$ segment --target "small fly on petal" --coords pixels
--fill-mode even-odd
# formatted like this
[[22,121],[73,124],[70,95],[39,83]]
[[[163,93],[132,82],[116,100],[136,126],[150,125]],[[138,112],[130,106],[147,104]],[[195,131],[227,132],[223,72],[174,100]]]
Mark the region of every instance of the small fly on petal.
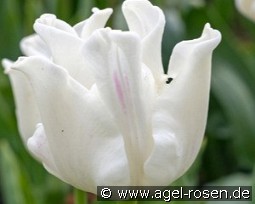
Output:
[[169,77],[168,79],[167,77],[166,84],[170,84],[172,82],[173,78]]

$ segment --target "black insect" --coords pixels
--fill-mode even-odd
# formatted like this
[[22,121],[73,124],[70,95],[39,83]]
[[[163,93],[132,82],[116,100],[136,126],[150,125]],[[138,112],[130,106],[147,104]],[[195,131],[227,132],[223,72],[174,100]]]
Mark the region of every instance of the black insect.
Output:
[[169,77],[166,81],[166,84],[170,84],[173,79],[174,78]]

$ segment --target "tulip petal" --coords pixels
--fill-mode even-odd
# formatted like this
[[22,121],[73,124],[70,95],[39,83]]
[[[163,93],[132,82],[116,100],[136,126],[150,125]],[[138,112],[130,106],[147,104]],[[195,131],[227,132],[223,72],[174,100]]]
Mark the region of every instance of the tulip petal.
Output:
[[[12,66],[12,71],[23,72],[30,82],[33,88],[40,112],[45,133],[48,141],[39,141],[39,144],[48,145],[54,161],[56,168],[52,165],[52,158],[42,157],[48,151],[47,146],[40,150],[34,148],[29,145],[31,151],[43,160],[44,165],[49,166],[50,171],[59,170],[56,174],[64,180],[72,185],[85,191],[96,193],[96,186],[101,185],[128,185],[129,181],[129,175],[124,148],[124,144],[117,127],[102,101],[98,96],[97,89],[95,86],[89,91],[84,87],[68,75],[68,73],[63,68],[52,63],[47,60],[36,56],[21,59]],[[36,141],[39,139],[35,138],[31,141]],[[46,137],[42,136],[38,137],[42,139]],[[35,132],[33,137],[37,137]]]
[[35,24],[38,23],[49,26],[50,27],[54,28],[60,31],[62,31],[69,34],[73,36],[77,36],[77,34],[73,28],[69,24],[64,21],[57,19],[55,15],[51,14],[44,14],[40,16],[40,18],[35,21]]
[[[163,185],[167,182],[173,181],[184,173],[190,166],[193,162],[198,152],[202,141],[206,123],[208,106],[210,82],[212,52],[219,43],[221,39],[221,35],[218,31],[211,29],[209,24],[206,24],[202,36],[197,39],[189,41],[184,41],[176,45],[171,56],[168,74],[173,79],[170,84],[166,84],[156,102],[155,110],[157,110],[154,115],[153,120],[155,147],[151,156],[146,162],[146,172],[149,181]],[[164,172],[158,173],[152,169],[164,169]]]
[[10,81],[12,85],[13,92],[15,100],[16,109],[16,113],[18,126],[23,142],[26,143],[28,139],[28,138],[32,136],[36,125],[40,120],[40,116],[38,108],[36,103],[35,100],[33,92],[28,80],[24,77],[24,75],[18,72],[14,72],[11,68],[12,64],[14,63],[6,59],[4,59],[3,61],[2,59],[2,64],[5,69],[5,73],[10,77]]
[[29,138],[27,142],[27,146],[31,153],[40,161],[45,161],[44,166],[50,173],[59,178],[63,180],[64,180],[60,175],[60,174],[55,163],[52,153],[51,153],[47,137],[46,136],[43,125],[40,123],[38,123],[36,127],[36,129],[32,137]]
[[163,69],[161,55],[161,47],[162,39],[165,23],[165,18],[163,13],[161,9],[157,7],[152,5],[148,0],[125,0],[122,9],[130,30],[135,32],[139,34],[142,39],[143,58],[143,62],[150,68],[153,74],[156,84],[160,84],[162,81]]
[[145,96],[141,81],[142,77],[141,50],[140,38],[134,33],[117,31],[113,31],[109,29],[101,29],[93,34],[91,38],[85,43],[84,50],[84,56],[93,69],[92,69],[100,95],[114,117],[116,123],[120,128],[125,144],[125,148],[129,162],[131,178],[131,185],[138,185],[143,183],[143,164],[149,155],[152,147],[152,138],[151,121],[145,108],[146,104],[146,100],[150,100],[150,98],[141,98],[141,96]]
[[85,40],[97,29],[102,28],[104,27],[106,23],[113,11],[111,8],[100,10],[96,8],[93,8],[92,10],[93,14],[90,18],[82,22],[81,22],[74,26],[74,28],[80,37]]
[[24,54],[27,56],[36,56],[34,55],[44,56],[48,58],[50,58],[50,52],[47,47],[47,46],[44,42],[37,34],[33,34],[33,35],[28,36],[22,39],[20,43],[20,46],[23,53]]
[[252,0],[235,0],[235,2],[236,6],[240,13],[241,13],[248,18],[254,21],[255,21],[255,2]]
[[75,30],[67,24],[62,21],[58,19],[53,15],[47,14],[48,15],[43,15],[35,21],[34,28],[38,35],[44,40],[47,45],[49,50],[50,50],[53,62],[65,68],[73,78],[80,82],[83,85],[88,88],[90,88],[94,82],[94,79],[88,68],[82,59],[80,52],[81,47],[83,42],[78,36]]

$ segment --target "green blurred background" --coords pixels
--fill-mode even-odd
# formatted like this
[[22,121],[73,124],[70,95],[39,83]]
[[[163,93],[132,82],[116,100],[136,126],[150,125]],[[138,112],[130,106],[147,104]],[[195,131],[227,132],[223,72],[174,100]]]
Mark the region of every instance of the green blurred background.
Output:
[[[151,2],[163,9],[166,16],[166,26],[162,48],[164,67],[167,68],[170,54],[175,44],[183,40],[197,38],[201,33],[205,23],[209,22],[213,28],[220,30],[223,36],[221,44],[214,52],[212,74],[212,84],[210,100],[210,107],[206,132],[203,146],[196,161],[190,170],[175,183],[181,185],[203,185],[207,184],[220,185],[255,185],[255,179],[255,54],[255,24],[238,13],[232,0],[152,0]],[[72,188],[47,173],[40,164],[33,159],[27,152],[19,136],[15,116],[15,107],[10,83],[7,77],[0,68],[0,204],[39,204],[52,203],[57,204],[72,203]],[[44,13],[55,13],[57,17],[66,21],[72,25],[88,17],[91,13],[91,8],[95,6],[101,8],[114,7],[114,13],[107,25],[114,28],[123,29],[127,28],[121,12],[121,0],[0,0],[0,59],[7,58],[14,60],[21,55],[18,42],[25,36],[33,33],[32,27],[34,20]],[[211,202],[193,202],[197,203],[213,203]]]

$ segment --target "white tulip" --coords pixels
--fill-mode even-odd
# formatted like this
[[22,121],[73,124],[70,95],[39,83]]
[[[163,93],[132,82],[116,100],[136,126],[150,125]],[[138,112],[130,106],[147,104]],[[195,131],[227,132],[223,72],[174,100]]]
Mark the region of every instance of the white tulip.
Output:
[[254,21],[255,21],[255,0],[235,0],[236,7],[239,11],[241,13],[248,18]]
[[[211,64],[212,52],[222,39],[220,33],[206,24],[203,33],[198,39],[180,42],[174,49],[170,61],[168,73],[164,74],[161,59],[161,43],[165,21],[163,13],[158,7],[154,6],[147,0],[126,0],[123,4],[123,12],[130,30],[125,32],[103,28],[112,11],[108,9],[104,10],[94,10],[94,14],[86,21],[72,27],[50,14],[41,16],[34,24],[36,34],[24,39],[21,44],[22,50],[28,57],[20,57],[15,63],[5,60],[3,62],[6,72],[10,76],[14,91],[20,132],[29,149],[36,158],[41,161],[47,170],[55,176],[72,185],[85,191],[96,193],[96,187],[102,185],[168,185],[182,175],[190,167],[199,151],[204,134],[207,116],[210,84]],[[166,83],[169,77],[173,79],[171,83]]]

